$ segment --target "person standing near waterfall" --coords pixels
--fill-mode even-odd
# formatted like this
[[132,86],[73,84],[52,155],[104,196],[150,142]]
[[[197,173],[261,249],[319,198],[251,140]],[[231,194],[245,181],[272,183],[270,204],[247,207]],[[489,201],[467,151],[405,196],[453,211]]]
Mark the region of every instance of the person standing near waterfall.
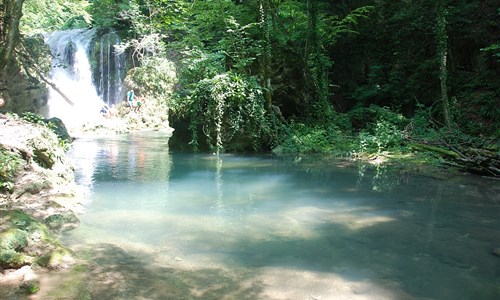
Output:
[[133,90],[129,90],[127,93],[127,98],[128,104],[131,110],[133,109],[135,105],[134,104],[134,99],[135,95]]

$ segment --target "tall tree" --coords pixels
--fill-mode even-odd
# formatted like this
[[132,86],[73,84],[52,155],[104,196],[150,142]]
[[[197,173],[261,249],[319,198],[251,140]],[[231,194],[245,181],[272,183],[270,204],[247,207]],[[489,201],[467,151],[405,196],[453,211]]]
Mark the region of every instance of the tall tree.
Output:
[[451,124],[450,107],[448,95],[448,86],[447,82],[448,76],[447,62],[448,42],[448,38],[446,30],[446,11],[444,5],[443,0],[439,0],[437,3],[436,32],[437,56],[439,60],[439,75],[443,113],[445,124],[450,130]]
[[2,80],[5,71],[10,61],[13,59],[15,47],[19,41],[20,34],[19,29],[20,20],[22,16],[22,11],[24,0],[3,0],[0,4],[0,75],[0,80]]
[[269,8],[269,0],[259,0],[260,24],[262,35],[263,45],[264,43],[262,54],[262,72],[264,91],[264,95],[266,102],[266,108],[269,113],[272,108],[272,96],[271,73],[271,59],[272,55],[271,50],[270,31],[271,29]]

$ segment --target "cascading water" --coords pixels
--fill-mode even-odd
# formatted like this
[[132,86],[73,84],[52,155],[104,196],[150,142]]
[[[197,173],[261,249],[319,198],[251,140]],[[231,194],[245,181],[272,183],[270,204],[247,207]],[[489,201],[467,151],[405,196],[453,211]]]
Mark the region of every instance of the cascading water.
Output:
[[114,45],[120,44],[120,39],[117,34],[112,31],[95,38],[95,42],[92,53],[93,59],[98,65],[93,68],[93,81],[97,89],[98,94],[100,95],[104,102],[110,105],[119,103],[122,100],[125,93],[123,89],[124,68],[125,62],[125,56],[123,53],[119,54],[115,52]]
[[57,117],[63,120],[69,130],[75,130],[87,123],[95,123],[102,119],[100,111],[105,104],[110,105],[119,103],[123,95],[124,55],[114,54],[113,45],[120,42],[115,33],[108,33],[96,38],[96,30],[77,29],[55,32],[46,36],[46,43],[50,46],[53,57],[53,64],[51,74],[51,80],[67,99],[54,89],[50,88],[46,117]]

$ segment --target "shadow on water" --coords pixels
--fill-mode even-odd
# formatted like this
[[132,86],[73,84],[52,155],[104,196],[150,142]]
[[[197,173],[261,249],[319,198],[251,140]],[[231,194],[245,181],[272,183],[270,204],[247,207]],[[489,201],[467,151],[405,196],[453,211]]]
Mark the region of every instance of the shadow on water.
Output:
[[[500,259],[490,252],[500,245],[500,189],[495,181],[449,176],[428,178],[408,172],[406,168],[387,169],[379,167],[357,166],[342,161],[322,162],[299,159],[284,160],[267,157],[247,157],[173,154],[167,157],[144,143],[138,140],[124,146],[120,144],[119,163],[96,168],[93,174],[96,185],[123,180],[139,182],[160,182],[168,196],[163,198],[163,206],[142,207],[140,202],[150,194],[145,192],[127,201],[109,194],[102,198],[112,198],[114,202],[102,207],[96,199],[92,213],[98,219],[108,219],[104,224],[90,219],[89,235],[94,237],[109,229],[112,235],[120,231],[135,237],[134,244],[148,245],[143,249],[120,245],[114,241],[86,244],[84,237],[73,237],[82,263],[70,271],[73,275],[53,274],[56,288],[45,299],[60,299],[57,293],[73,294],[77,299],[500,299]],[[123,195],[143,191],[141,186],[121,187]],[[144,168],[137,162],[137,153],[143,150],[147,153]],[[150,222],[138,230],[134,226],[144,220]],[[148,193],[158,185],[148,185]],[[113,174],[113,167],[122,168]]]

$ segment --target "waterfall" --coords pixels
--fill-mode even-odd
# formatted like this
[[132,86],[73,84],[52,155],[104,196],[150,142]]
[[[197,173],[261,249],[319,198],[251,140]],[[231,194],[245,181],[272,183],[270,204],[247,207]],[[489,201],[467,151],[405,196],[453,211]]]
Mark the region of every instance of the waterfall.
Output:
[[55,32],[45,36],[45,41],[50,47],[53,58],[50,78],[56,86],[73,104],[68,103],[58,92],[51,88],[49,90],[49,98],[45,113],[45,117],[57,117],[63,120],[69,130],[77,129],[86,123],[94,124],[99,122],[102,118],[99,111],[105,104],[110,105],[119,103],[123,97],[124,55],[119,55],[114,53],[113,45],[120,42],[118,36],[111,32],[98,36],[95,29],[90,30],[84,29],[69,30]]
[[116,104],[122,101],[125,93],[123,89],[124,68],[125,60],[125,53],[117,54],[114,50],[114,45],[120,44],[120,39],[115,32],[111,31],[102,35],[98,39],[96,36],[93,51],[93,60],[97,62],[98,66],[93,73],[93,81],[97,89],[98,94],[102,97],[103,101],[109,105]]

